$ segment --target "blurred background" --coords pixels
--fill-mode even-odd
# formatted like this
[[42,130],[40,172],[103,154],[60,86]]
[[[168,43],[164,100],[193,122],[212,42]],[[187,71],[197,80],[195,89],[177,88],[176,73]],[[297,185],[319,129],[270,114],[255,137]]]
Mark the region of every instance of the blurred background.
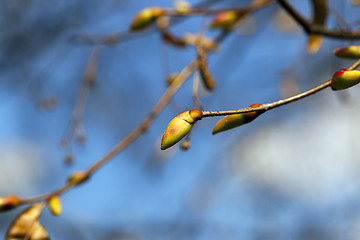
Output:
[[[168,122],[178,113],[192,108],[192,76],[152,125],[148,131],[106,165],[87,182],[62,196],[64,212],[60,217],[54,217],[46,210],[41,219],[52,239],[249,239],[253,240],[272,239],[345,239],[354,240],[360,238],[360,144],[358,140],[360,115],[360,87],[340,92],[334,92],[328,89],[300,101],[267,112],[249,125],[213,136],[210,131],[220,118],[209,118],[197,123],[192,132],[190,150],[182,152],[178,144],[166,151],[160,151],[160,140]],[[99,159],[141,122],[166,89],[165,77],[170,73],[179,71],[197,54],[193,48],[177,49],[165,44],[154,28],[133,39],[105,47],[100,54],[95,82],[89,93],[83,117],[83,130],[72,137],[71,120],[88,59],[93,47],[89,40],[126,31],[133,16],[141,9],[150,6],[172,7],[172,1],[84,0],[12,1],[0,0],[0,130],[0,195],[16,194],[26,197],[48,192],[61,186],[72,171],[86,168]],[[352,61],[335,59],[332,49],[346,46],[357,42],[326,39],[318,54],[307,53],[307,36],[277,5],[273,4],[245,19],[243,24],[223,42],[218,50],[209,57],[209,66],[217,82],[217,87],[211,94],[201,85],[198,93],[206,110],[228,110],[246,107],[253,103],[267,103],[307,90],[329,79],[336,70],[352,65]],[[356,29],[360,8],[352,6],[348,0],[329,0],[330,16],[326,25],[332,28],[339,28],[339,14],[346,19],[348,29]],[[199,16],[183,19],[171,28],[175,34],[198,33],[204,21]],[[21,208],[0,215],[0,233],[2,237],[15,216],[21,212]],[[251,1],[208,1],[211,8],[244,6]],[[290,1],[304,16],[311,17],[310,1]],[[219,32],[206,30],[205,35],[212,37]],[[200,2],[193,0],[192,6]]]

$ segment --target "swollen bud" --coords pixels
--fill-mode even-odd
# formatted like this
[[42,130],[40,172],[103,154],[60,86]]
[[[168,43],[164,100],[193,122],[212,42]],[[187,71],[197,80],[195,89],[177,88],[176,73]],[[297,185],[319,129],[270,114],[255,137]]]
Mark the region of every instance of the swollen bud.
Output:
[[158,18],[164,15],[166,11],[165,10],[165,9],[158,7],[150,7],[142,10],[134,17],[131,23],[130,28],[131,31],[139,31],[147,28],[153,24],[157,18]]
[[62,206],[61,199],[57,196],[53,196],[49,199],[48,203],[48,207],[51,213],[55,216],[59,216],[62,212]]
[[69,183],[74,185],[78,185],[86,181],[89,177],[89,175],[84,171],[77,171],[73,173],[69,176],[69,177],[67,181]]
[[221,28],[224,30],[231,30],[232,27],[235,22],[239,19],[239,15],[234,11],[223,11],[225,12],[221,12],[216,15],[215,16],[210,24],[210,28],[212,29]]
[[20,205],[20,200],[18,196],[14,195],[8,195],[10,196],[0,197],[0,212],[10,210]]
[[186,111],[179,114],[174,118],[171,120],[166,129],[163,135],[161,143],[161,150],[164,150],[172,146],[178,142],[189,133],[191,129],[196,121],[202,119],[203,114],[202,111],[198,110],[189,110],[191,111]]
[[335,49],[333,52],[336,56],[340,58],[353,59],[360,59],[360,45],[356,45],[358,46],[351,46],[343,48]]
[[331,80],[331,86],[332,90],[341,90],[349,88],[359,83],[360,81],[360,71],[356,70],[352,70],[342,69],[334,74]]
[[[223,118],[219,121],[216,124],[213,129],[212,133],[214,134],[234,128],[248,123],[254,120],[255,119],[265,111],[254,111],[252,112],[242,113],[238,114],[228,115]],[[262,104],[257,103],[255,104],[250,105],[250,107],[257,108],[255,107],[260,107]]]

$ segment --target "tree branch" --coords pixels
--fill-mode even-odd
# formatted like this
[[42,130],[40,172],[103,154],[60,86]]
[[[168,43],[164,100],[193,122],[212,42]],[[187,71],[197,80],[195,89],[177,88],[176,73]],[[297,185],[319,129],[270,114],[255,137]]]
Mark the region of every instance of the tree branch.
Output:
[[314,24],[313,24],[301,15],[293,6],[289,4],[287,0],[277,0],[278,2],[281,6],[303,29],[307,34],[313,34],[322,35],[330,38],[343,39],[360,39],[360,31],[351,31],[337,30],[329,29],[320,25]]

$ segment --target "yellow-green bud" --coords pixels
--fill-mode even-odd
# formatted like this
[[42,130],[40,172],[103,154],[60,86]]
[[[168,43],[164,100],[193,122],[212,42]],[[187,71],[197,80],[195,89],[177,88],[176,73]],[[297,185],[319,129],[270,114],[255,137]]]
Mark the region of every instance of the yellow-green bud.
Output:
[[164,150],[174,145],[178,142],[189,133],[195,122],[201,119],[203,115],[202,111],[198,110],[189,110],[191,111],[186,111],[179,114],[174,118],[171,120],[166,129],[163,135],[161,145],[161,150]]
[[358,45],[356,46],[347,46],[349,47],[335,49],[333,52],[336,56],[340,58],[353,59],[360,59],[360,46]]
[[158,18],[164,15],[166,11],[163,8],[159,7],[150,7],[142,10],[134,17],[131,23],[130,28],[131,31],[139,31],[147,28],[153,24],[157,18]]
[[62,212],[62,206],[61,199],[57,196],[53,196],[49,199],[48,203],[48,207],[51,213],[55,216],[59,216]]
[[360,71],[356,70],[354,70],[342,69],[334,74],[331,80],[331,86],[332,90],[341,90],[349,88],[359,83],[360,81]]
[[67,181],[69,183],[74,185],[78,185],[82,183],[88,179],[89,177],[89,175],[84,171],[77,171],[73,173],[72,173],[69,177]]
[[210,24],[210,28],[212,29],[221,28],[224,30],[230,30],[235,22],[238,20],[239,16],[235,11],[225,11],[217,14],[213,19]]
[[[254,120],[255,119],[265,111],[254,111],[252,112],[242,113],[238,114],[228,115],[223,118],[219,121],[216,124],[213,129],[212,133],[214,134],[234,128],[248,123]],[[259,107],[263,104],[255,103],[257,104],[253,104],[249,107],[257,108],[255,107]]]

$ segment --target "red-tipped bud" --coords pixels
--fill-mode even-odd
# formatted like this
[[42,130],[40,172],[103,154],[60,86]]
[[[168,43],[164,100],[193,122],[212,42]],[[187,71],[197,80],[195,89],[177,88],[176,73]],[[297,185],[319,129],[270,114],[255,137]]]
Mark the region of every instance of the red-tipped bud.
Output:
[[69,176],[69,177],[67,181],[69,183],[74,185],[78,185],[86,181],[87,179],[88,181],[89,175],[84,171],[77,171],[73,173]]
[[360,71],[356,70],[352,70],[342,69],[334,74],[331,81],[331,88],[334,90],[341,90],[349,88],[359,83],[360,81]]
[[161,145],[161,150],[164,150],[172,146],[178,142],[189,133],[195,122],[201,119],[203,115],[202,111],[198,110],[189,110],[191,111],[186,111],[179,114],[174,118],[171,120],[166,129],[163,135]]
[[62,212],[62,205],[61,200],[58,196],[54,196],[50,198],[48,202],[48,207],[51,213],[55,216],[59,216]]
[[[212,133],[214,134],[234,128],[248,123],[254,120],[255,119],[265,111],[254,111],[252,112],[251,112],[236,114],[226,116],[216,123],[216,124],[213,129]],[[253,104],[249,107],[257,108],[255,107],[259,107],[263,104],[255,103],[257,104]]]
[[225,12],[221,12],[216,15],[215,16],[210,24],[210,28],[212,29],[221,28],[225,30],[230,30],[235,22],[239,19],[239,15],[234,11],[223,11]]
[[353,59],[360,59],[360,45],[356,45],[358,46],[350,46],[348,47],[335,49],[333,52],[336,56],[340,58]]
[[157,18],[158,18],[164,15],[166,11],[165,10],[165,9],[158,7],[150,7],[142,10],[135,16],[131,23],[130,28],[131,31],[139,31],[147,28],[153,24]]
[[8,195],[10,196],[0,197],[0,212],[10,210],[18,206],[19,206],[20,202],[21,202],[18,196],[14,195]]

